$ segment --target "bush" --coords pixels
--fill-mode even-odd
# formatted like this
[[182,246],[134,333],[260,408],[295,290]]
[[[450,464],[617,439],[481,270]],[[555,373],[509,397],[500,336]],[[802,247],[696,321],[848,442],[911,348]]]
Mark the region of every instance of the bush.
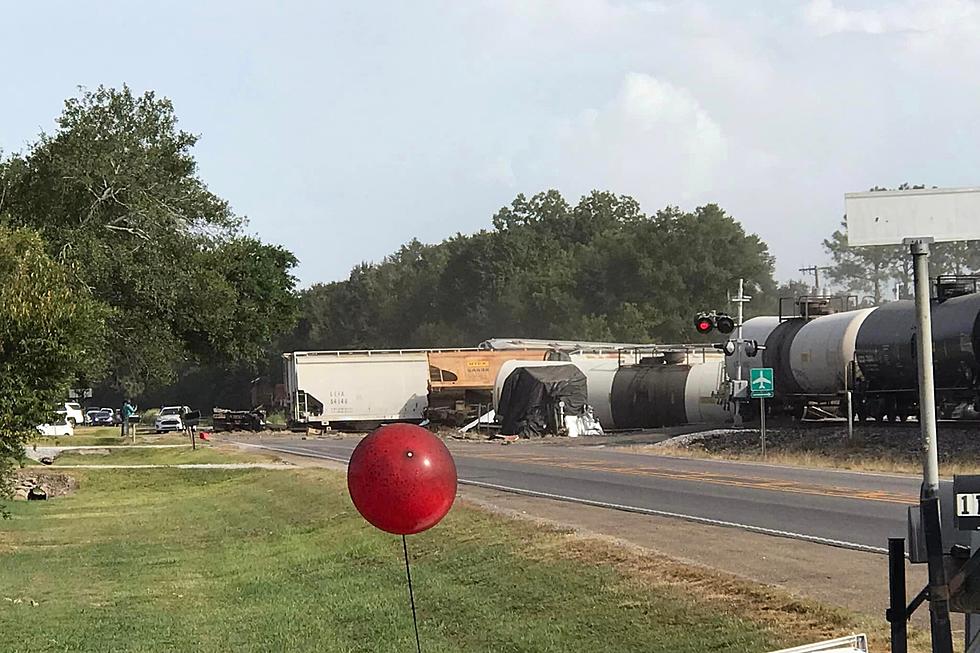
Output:
[[144,425],[155,426],[155,421],[160,409],[158,408],[149,408],[141,413],[140,423]]

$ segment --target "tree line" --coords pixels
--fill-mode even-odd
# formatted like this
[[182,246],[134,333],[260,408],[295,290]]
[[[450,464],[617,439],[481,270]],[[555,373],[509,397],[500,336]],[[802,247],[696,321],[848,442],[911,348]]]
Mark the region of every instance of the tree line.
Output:
[[717,205],[709,204],[687,212],[671,206],[647,216],[633,198],[595,190],[572,205],[555,189],[529,197],[522,195],[493,215],[490,227],[471,235],[458,234],[435,245],[413,240],[380,262],[358,264],[346,280],[314,285],[300,294],[301,314],[296,330],[282,342],[286,349],[357,349],[403,347],[474,346],[490,336],[635,342],[683,342],[695,339],[691,323],[696,310],[728,308],[734,279],[746,278],[749,289],[772,303],[774,297],[773,260],[765,243],[756,235],[746,233],[740,224]]

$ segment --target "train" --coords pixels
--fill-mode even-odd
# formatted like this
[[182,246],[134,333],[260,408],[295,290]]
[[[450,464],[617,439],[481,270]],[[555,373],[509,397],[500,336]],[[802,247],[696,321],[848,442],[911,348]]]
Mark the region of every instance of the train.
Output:
[[[802,417],[811,407],[824,416],[847,416],[849,408],[857,422],[869,420],[901,422],[918,413],[916,314],[913,300],[892,301],[877,307],[835,310],[826,298],[798,297],[795,314],[749,318],[743,324],[743,338],[765,346],[756,356],[728,357],[725,370],[730,378],[749,379],[749,368],[772,367],[776,396],[768,403],[772,412]],[[948,419],[974,415],[980,404],[980,300],[976,280],[939,277],[931,300],[935,379],[939,416]],[[756,404],[741,397],[743,415],[750,416],[758,410]]]
[[[758,345],[755,356],[747,356],[744,349],[729,357],[709,346],[664,346],[515,339],[491,339],[472,349],[295,352],[284,354],[291,421],[296,424],[365,428],[389,421],[432,421],[458,425],[498,404],[503,383],[519,367],[572,363],[587,379],[587,404],[605,431],[731,422],[735,409],[746,419],[756,417],[759,404],[746,398],[745,381],[753,368],[772,367],[776,392],[766,411],[798,417],[852,415],[856,420],[905,421],[918,412],[915,311],[913,301],[902,300],[864,309],[825,297],[801,297],[793,300],[793,310],[765,316],[744,320],[741,337]],[[939,415],[943,418],[976,417],[980,402],[980,298],[976,279],[940,278],[935,285],[932,312],[935,377]]]
[[450,425],[459,425],[490,408],[494,383],[501,364],[513,360],[529,361],[568,360],[572,351],[587,359],[614,359],[624,344],[498,338],[486,341],[474,348],[303,351],[283,353],[283,383],[289,423],[298,426],[368,429],[382,423],[395,421],[420,422],[427,420]]

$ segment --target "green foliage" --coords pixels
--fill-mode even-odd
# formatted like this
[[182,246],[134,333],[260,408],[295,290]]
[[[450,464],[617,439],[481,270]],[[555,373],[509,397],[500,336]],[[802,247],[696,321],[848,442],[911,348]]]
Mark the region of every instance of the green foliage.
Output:
[[867,297],[877,306],[885,297],[885,291],[889,282],[895,278],[899,270],[904,248],[889,246],[876,246],[856,248],[849,248],[847,241],[846,221],[841,224],[841,229],[834,232],[829,239],[823,241],[824,248],[831,254],[833,265],[829,271],[830,277],[834,282],[843,286],[850,292],[859,296],[859,300]]
[[[289,329],[294,311],[292,266],[297,262],[289,252],[241,235],[243,220],[197,176],[197,167],[191,151],[198,137],[179,128],[172,103],[149,92],[135,96],[127,86],[119,90],[100,87],[67,101],[54,134],[43,134],[24,155],[15,155],[0,163],[0,219],[10,224],[27,226],[43,234],[50,254],[70,269],[78,284],[107,306],[106,325],[112,388],[130,396],[171,381],[187,364],[256,364],[264,355],[264,347],[281,328]],[[89,373],[83,383],[96,383],[102,379]]]
[[101,316],[100,308],[63,268],[46,254],[43,241],[37,234],[26,229],[11,229],[0,225],[0,495],[6,487],[11,465],[22,456],[22,445],[37,424],[52,421],[55,404],[64,398],[69,383],[82,367],[95,371],[102,367]]
[[470,346],[493,336],[614,340],[640,342],[693,340],[692,317],[698,309],[727,308],[728,296],[738,278],[743,276],[754,293],[773,294],[772,259],[765,244],[714,204],[686,213],[672,206],[647,217],[633,198],[595,190],[573,206],[553,189],[526,199],[522,194],[492,217],[493,229],[466,236],[460,234],[434,246],[413,241],[378,264],[359,264],[346,281],[316,285],[302,293],[302,317],[294,334],[282,343],[285,349]]

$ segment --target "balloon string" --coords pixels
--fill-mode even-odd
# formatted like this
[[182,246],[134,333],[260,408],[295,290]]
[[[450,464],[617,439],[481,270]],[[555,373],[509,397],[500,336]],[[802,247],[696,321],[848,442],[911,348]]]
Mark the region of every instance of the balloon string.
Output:
[[410,600],[417,647],[418,653],[421,653],[421,648],[417,618],[409,560],[406,535],[402,535],[403,547]]

